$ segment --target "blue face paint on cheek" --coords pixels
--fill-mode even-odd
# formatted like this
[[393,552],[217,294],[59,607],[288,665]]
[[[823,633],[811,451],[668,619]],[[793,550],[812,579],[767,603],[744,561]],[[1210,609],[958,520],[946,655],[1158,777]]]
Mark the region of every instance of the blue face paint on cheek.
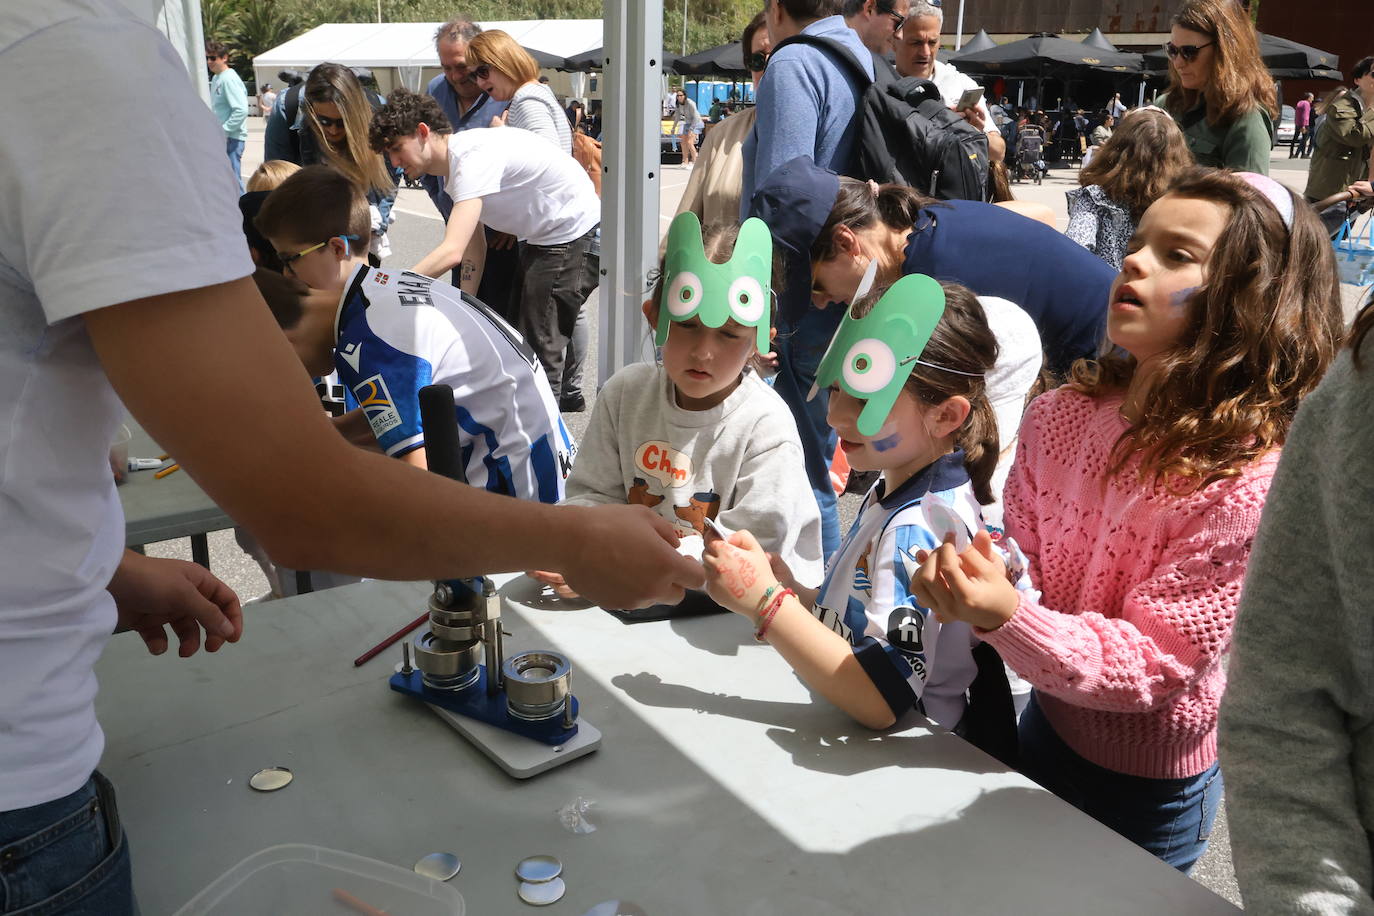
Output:
[[1176,292],[1170,297],[1170,305],[1176,309],[1184,309],[1193,295],[1200,287],[1195,286],[1183,289]]
[[878,452],[887,452],[899,446],[903,440],[893,424],[888,424],[878,431],[879,438],[872,440],[870,444]]

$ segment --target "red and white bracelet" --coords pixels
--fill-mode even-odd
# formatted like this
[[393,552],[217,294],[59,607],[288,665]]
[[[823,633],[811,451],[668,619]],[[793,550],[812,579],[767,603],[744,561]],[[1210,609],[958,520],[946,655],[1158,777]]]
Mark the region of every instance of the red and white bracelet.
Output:
[[765,642],[765,635],[767,631],[783,602],[789,595],[795,597],[796,593],[791,588],[785,588],[776,594],[769,603],[767,607],[759,617],[757,628],[754,635],[756,640],[761,643]]

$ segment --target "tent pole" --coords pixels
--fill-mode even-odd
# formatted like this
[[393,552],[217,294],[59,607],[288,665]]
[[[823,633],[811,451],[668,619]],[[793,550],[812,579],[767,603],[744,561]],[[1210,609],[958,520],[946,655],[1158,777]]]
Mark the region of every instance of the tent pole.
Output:
[[663,4],[612,0],[604,0],[604,126],[602,230],[599,295],[603,303],[598,382],[602,384],[619,369],[645,358],[642,348],[650,338],[644,332],[640,309],[649,271],[656,265],[660,182],[659,132]]
[[956,53],[962,46],[962,41],[964,17],[964,0],[959,0],[959,7],[957,19],[957,27],[955,49]]

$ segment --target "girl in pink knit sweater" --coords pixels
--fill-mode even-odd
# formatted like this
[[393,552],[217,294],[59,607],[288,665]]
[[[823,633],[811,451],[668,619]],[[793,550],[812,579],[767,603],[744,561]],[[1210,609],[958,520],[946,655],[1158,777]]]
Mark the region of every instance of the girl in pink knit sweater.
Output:
[[923,558],[913,589],[941,620],[964,620],[1035,688],[1020,725],[1022,771],[1038,782],[1177,868],[1187,871],[1204,851],[1222,789],[1216,750],[1217,707],[1226,681],[1220,658],[1227,649],[1249,551],[1282,443],[1300,399],[1316,386],[1336,350],[1342,323],[1330,244],[1309,207],[1268,177],[1198,169],[1189,173],[1143,215],[1111,295],[1106,333],[1117,348],[1097,361],[1076,364],[1069,384],[1032,402],[1021,427],[1020,446],[1004,496],[1007,530],[1025,550],[1040,597],[1012,588],[985,536],[959,555],[949,543]]

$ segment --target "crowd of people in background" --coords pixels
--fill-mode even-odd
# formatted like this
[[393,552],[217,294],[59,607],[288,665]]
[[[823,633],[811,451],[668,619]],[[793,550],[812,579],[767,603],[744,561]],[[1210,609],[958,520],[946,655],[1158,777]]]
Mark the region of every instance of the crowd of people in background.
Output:
[[[0,18],[0,75],[30,102],[82,104],[112,166],[91,170],[88,216],[50,232],[71,142],[56,123],[0,138],[0,173],[15,215],[0,235],[0,375],[17,395],[0,410],[0,673],[33,688],[0,693],[0,848],[7,854],[86,811],[87,855],[37,853],[5,868],[43,877],[10,908],[81,902],[89,912],[133,913],[130,866],[110,784],[94,770],[102,747],[92,667],[111,631],[131,629],[160,653],[171,625],[185,655],[238,640],[244,621],[237,597],[205,569],[126,552],[104,451],[125,405],[235,518],[277,592],[291,568],[410,580],[526,570],[558,592],[652,618],[726,610],[744,619],[824,701],[879,731],[919,714],[995,756],[1183,873],[1204,853],[1224,790],[1241,890],[1253,912],[1374,910],[1373,618],[1366,584],[1371,536],[1371,301],[1347,329],[1331,238],[1374,199],[1374,56],[1353,64],[1350,87],[1298,101],[1290,157],[1312,159],[1302,191],[1268,177],[1280,105],[1250,20],[1235,0],[1185,0],[1170,24],[1168,88],[1148,105],[1011,104],[938,58],[945,18],[938,0],[765,0],[740,37],[755,104],[674,95],[667,115],[691,177],[641,298],[657,362],[626,367],[596,395],[583,382],[589,301],[600,279],[600,105],[560,101],[514,37],[456,15],[433,35],[441,71],[423,91],[379,92],[350,68],[328,61],[258,92],[266,161],[243,183],[249,97],[223,43],[206,44],[211,121],[160,35],[112,1],[53,0],[30,18]],[[418,399],[431,380],[451,385],[466,486],[429,473]],[[424,189],[445,225],[441,241],[414,264],[396,264],[387,239],[401,182]],[[1014,199],[1012,183],[1079,161],[1065,233],[1045,206]],[[100,53],[113,41],[153,100],[131,116],[185,130],[141,129],[114,100],[130,80]],[[874,480],[848,532],[837,514],[836,458]],[[29,74],[76,47],[92,69],[33,92]],[[685,458],[667,486],[641,462],[645,443]],[[329,421],[306,377],[338,379],[347,404]],[[213,419],[185,409],[170,385],[224,405]],[[593,408],[580,451],[561,415]],[[136,213],[117,204],[132,185],[161,195]],[[46,424],[36,447],[23,425]]]

